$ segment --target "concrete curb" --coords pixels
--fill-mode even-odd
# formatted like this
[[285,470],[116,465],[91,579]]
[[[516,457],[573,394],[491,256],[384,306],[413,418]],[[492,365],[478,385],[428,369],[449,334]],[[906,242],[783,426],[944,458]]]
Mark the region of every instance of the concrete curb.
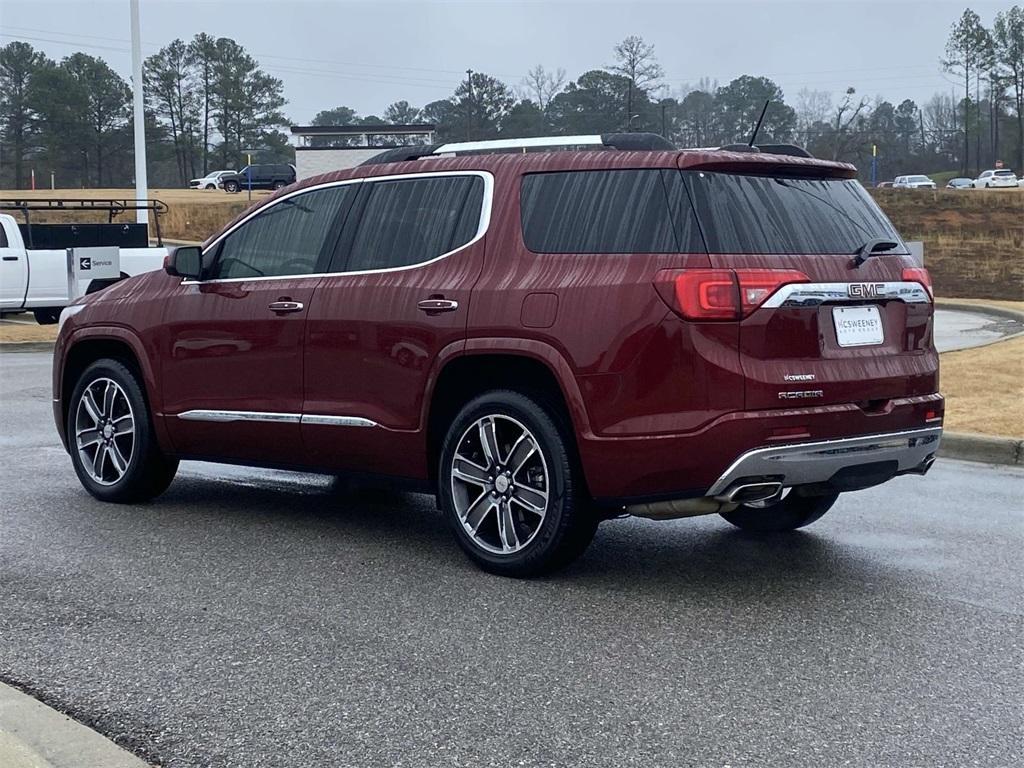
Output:
[[976,303],[964,301],[959,301],[955,299],[935,299],[936,307],[957,311],[973,312],[983,314],[988,314],[1002,317],[1013,320],[1024,321],[1024,312],[1009,308],[980,303]]
[[0,353],[16,352],[52,352],[56,342],[47,342],[0,342]]
[[149,764],[121,748],[94,731],[14,688],[0,683],[0,764],[6,768],[148,768]]
[[950,432],[946,431],[943,434],[938,452],[939,457],[1010,466],[1024,466],[1024,439],[995,437],[966,433]]

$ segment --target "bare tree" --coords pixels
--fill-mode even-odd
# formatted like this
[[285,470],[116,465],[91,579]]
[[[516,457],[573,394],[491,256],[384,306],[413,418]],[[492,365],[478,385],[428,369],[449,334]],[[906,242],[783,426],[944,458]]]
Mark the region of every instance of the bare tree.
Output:
[[844,96],[835,111],[833,126],[835,133],[835,137],[832,160],[838,159],[841,154],[845,154],[850,138],[850,129],[864,110],[868,107],[868,100],[862,96],[855,104],[854,99],[857,90],[851,86],[846,89]]
[[813,126],[827,123],[833,107],[831,94],[827,91],[804,89],[798,92],[795,107],[797,122],[797,133],[806,145],[811,144]]
[[551,99],[561,91],[566,81],[566,72],[562,67],[552,73],[539,64],[527,73],[522,82],[522,98],[527,98],[533,101],[539,107],[542,112],[546,111]]
[[626,129],[629,130],[633,116],[633,89],[647,92],[663,77],[663,71],[654,54],[654,45],[646,43],[640,36],[630,35],[613,49],[617,63],[607,68],[612,72],[627,78],[626,111]]

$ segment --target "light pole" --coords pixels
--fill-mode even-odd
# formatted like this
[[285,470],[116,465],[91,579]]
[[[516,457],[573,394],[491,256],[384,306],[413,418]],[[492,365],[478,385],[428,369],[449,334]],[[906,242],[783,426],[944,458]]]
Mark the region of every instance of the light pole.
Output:
[[[144,113],[143,77],[139,9],[139,0],[130,0],[132,55],[133,103],[134,123],[135,193],[138,200],[145,200],[148,196],[148,189]],[[136,212],[137,223],[148,224],[148,208],[138,208]]]

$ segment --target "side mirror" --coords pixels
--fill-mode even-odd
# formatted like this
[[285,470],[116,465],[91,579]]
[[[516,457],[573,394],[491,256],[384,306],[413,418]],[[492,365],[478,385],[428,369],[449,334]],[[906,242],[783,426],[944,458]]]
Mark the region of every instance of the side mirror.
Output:
[[181,246],[170,251],[164,262],[164,269],[170,275],[190,279],[200,279],[202,274],[202,250],[197,246]]

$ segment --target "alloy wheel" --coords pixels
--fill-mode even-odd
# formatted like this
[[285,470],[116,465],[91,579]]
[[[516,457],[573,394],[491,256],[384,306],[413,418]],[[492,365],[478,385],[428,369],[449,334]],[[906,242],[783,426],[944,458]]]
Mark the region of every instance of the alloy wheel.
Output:
[[506,415],[488,415],[474,421],[462,435],[453,456],[450,471],[453,500],[460,523],[476,545],[485,551],[498,554],[512,554],[520,551],[532,542],[543,524],[550,502],[549,475],[544,452],[534,434],[520,421]]
[[113,485],[122,479],[130,466],[135,453],[135,418],[131,404],[123,388],[111,378],[97,378],[83,390],[78,402],[75,417],[75,440],[82,466],[94,482],[106,486]]

